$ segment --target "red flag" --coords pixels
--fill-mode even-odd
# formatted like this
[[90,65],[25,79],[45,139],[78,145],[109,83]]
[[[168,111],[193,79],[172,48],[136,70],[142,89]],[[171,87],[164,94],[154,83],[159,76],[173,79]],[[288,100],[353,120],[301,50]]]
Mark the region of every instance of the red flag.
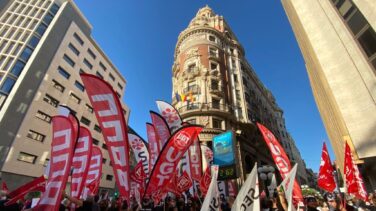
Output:
[[164,148],[160,154],[153,170],[151,174],[150,179],[147,185],[146,191],[147,195],[153,193],[158,190],[165,189],[165,188],[173,174],[176,168],[177,164],[183,155],[188,149],[191,144],[201,131],[203,127],[195,126],[185,126],[176,131],[170,138]]
[[46,191],[43,193],[41,198],[34,210],[58,210],[61,201],[62,193],[65,189],[66,184],[70,172],[73,154],[74,137],[78,137],[74,130],[72,122],[66,117],[60,116],[56,116],[52,118],[53,135],[53,139],[51,145],[51,159],[50,170],[46,188]]
[[144,179],[148,178],[147,177],[143,169],[142,163],[140,160],[140,163],[139,161],[133,170],[130,174],[131,180],[137,182],[137,183],[142,185],[143,183],[144,185]]
[[149,123],[146,124],[147,130],[147,134],[149,146],[149,154],[150,158],[149,163],[150,169],[153,169],[156,162],[161,149],[160,150],[156,134],[155,129],[153,125]]
[[5,204],[7,206],[16,203],[19,199],[23,199],[25,195],[29,193],[30,192],[39,191],[44,192],[45,190],[45,184],[46,180],[44,176],[42,176],[35,179],[30,182],[23,185],[19,187],[15,190],[11,192],[8,194],[11,199]]
[[[281,146],[278,141],[272,133],[266,127],[259,123],[257,123],[257,125],[263,136],[266,143],[269,148],[275,163],[283,179],[287,176],[291,169],[291,165],[289,159],[284,150]],[[296,206],[299,202],[303,202],[303,198],[301,190],[299,185],[295,179],[294,183],[293,194],[293,201]]]
[[167,186],[166,187],[166,191],[173,193],[178,196],[182,195],[181,194],[181,192],[177,191],[177,172],[175,172],[171,178],[171,179]]
[[152,111],[150,111],[150,115],[152,120],[152,123],[155,129],[155,133],[158,141],[160,151],[163,147],[164,146],[168,139],[171,135],[170,130],[167,124],[167,123],[163,117],[157,113]]
[[367,201],[368,200],[367,193],[365,190],[364,183],[357,166],[354,162],[351,150],[347,142],[346,141],[345,152],[345,160],[344,165],[345,179],[347,188],[347,192],[348,194],[352,194],[356,197],[365,201]]
[[2,191],[7,192],[8,194],[9,190],[5,182],[3,180],[2,185]]
[[71,178],[71,196],[75,198],[79,198],[80,197],[85,184],[85,183],[89,169],[91,157],[92,149],[92,139],[90,131],[86,128],[80,126],[79,133],[79,137],[76,146],[72,162],[73,170]]
[[82,80],[84,84],[91,103],[94,109],[98,121],[101,127],[103,136],[108,148],[108,150],[112,164],[117,186],[119,190],[121,197],[129,202],[130,186],[130,182],[129,175],[130,171],[129,160],[129,145],[127,127],[124,117],[122,108],[118,97],[110,84],[99,78],[93,75],[85,74],[80,74]]
[[[156,101],[159,112],[163,117],[166,121],[169,127],[171,132],[174,132],[182,126],[182,121],[180,116],[178,112],[173,106],[166,102],[162,101]],[[184,102],[185,100],[182,96],[182,101]]]
[[318,178],[318,186],[323,189],[329,192],[333,192],[336,187],[335,179],[334,178],[333,173],[333,169],[327,149],[325,142],[324,141],[323,146],[321,160]]
[[128,138],[130,142],[131,143],[129,143],[131,147],[133,152],[134,152],[135,158],[137,162],[142,162],[143,169],[146,175],[148,176],[150,172],[149,160],[149,153],[146,142],[141,138],[138,134],[128,133]]
[[186,191],[193,185],[192,180],[189,176],[187,172],[185,170],[184,172],[177,180],[177,182],[176,187],[178,192],[183,193]]
[[[88,195],[93,195],[97,193],[100,181],[100,179],[102,172],[102,153],[99,147],[95,146],[92,145],[92,156],[91,154],[90,164],[85,184],[85,187],[83,193],[82,192],[83,199],[86,199]],[[99,184],[97,185],[92,185],[94,184]]]
[[189,155],[190,171],[192,179],[198,182],[199,182],[202,176],[202,171],[201,150],[200,143],[198,137],[194,140],[194,141],[192,146],[189,149]]
[[206,169],[206,170],[200,181],[200,189],[202,193],[202,195],[206,195],[207,192],[210,185],[211,179],[211,169],[209,165]]

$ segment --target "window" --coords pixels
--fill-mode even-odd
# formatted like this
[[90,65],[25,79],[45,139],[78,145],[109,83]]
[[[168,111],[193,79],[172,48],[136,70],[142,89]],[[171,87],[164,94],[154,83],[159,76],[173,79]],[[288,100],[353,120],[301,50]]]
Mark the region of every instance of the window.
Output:
[[219,84],[218,80],[211,80],[211,90],[218,90],[219,89],[219,85],[217,84]]
[[81,100],[80,98],[73,93],[70,93],[70,96],[69,96],[72,101],[78,104],[80,104]]
[[70,75],[66,70],[59,66],[58,69],[58,71],[64,78],[69,79],[70,77]]
[[213,128],[220,129],[222,129],[222,121],[218,119],[214,118],[212,118],[212,122]]
[[55,15],[59,9],[59,6],[58,5],[54,3],[51,7],[50,10],[51,13]]
[[209,35],[209,41],[215,42],[216,40],[215,36],[211,35]]
[[25,48],[21,54],[20,57],[22,60],[26,62],[30,57],[33,51],[31,48],[27,47],[25,47]]
[[216,63],[211,62],[210,64],[210,68],[213,72],[213,70],[218,70],[218,64]]
[[33,48],[35,48],[39,42],[39,38],[34,35],[33,35],[29,42],[28,43],[29,46]]
[[19,152],[21,153],[19,154],[17,160],[29,163],[34,164],[36,159],[37,159],[37,156],[23,152]]
[[100,74],[97,70],[96,75],[102,79],[103,79],[103,75],[101,74]]
[[51,121],[51,116],[50,116],[47,114],[41,111],[38,111],[35,116],[40,119],[48,123],[52,122]]
[[111,80],[115,81],[115,77],[110,73],[109,76]]
[[106,180],[111,181],[113,180],[113,176],[111,175],[106,175]]
[[368,28],[358,39],[360,44],[363,48],[368,57],[369,57],[373,56],[376,52],[376,35],[375,31],[371,28]]
[[100,142],[96,139],[92,138],[92,141],[94,145],[98,145],[99,143]]
[[189,63],[187,70],[189,72],[193,72],[196,68],[196,64],[194,63],[190,64]]
[[70,66],[74,67],[75,66],[75,62],[68,56],[67,56],[65,53],[63,58]]
[[27,135],[26,135],[27,137],[40,142],[43,142],[45,138],[45,135],[42,134],[32,130],[29,130]]
[[123,86],[119,83],[117,83],[117,86],[122,90],[123,90]]
[[209,56],[217,57],[218,50],[212,47],[209,47]]
[[85,44],[84,43],[84,42],[81,38],[77,33],[73,33],[75,34],[73,35],[77,42],[81,45]]
[[196,124],[196,119],[191,119],[187,120],[188,123],[191,124]]
[[103,63],[101,61],[99,64],[101,68],[105,71],[107,70],[107,69]]
[[107,150],[108,148],[106,144],[104,142],[102,145],[102,148]]
[[212,108],[216,109],[220,109],[220,100],[218,99],[212,98]]
[[47,13],[43,19],[43,22],[47,24],[48,26],[50,24],[53,18],[53,16],[49,13]]
[[90,105],[86,104],[85,105],[86,110],[90,112],[91,113],[93,113],[93,109]]
[[7,49],[5,50],[4,54],[10,54],[10,53],[13,48],[15,44],[15,42],[11,42]]
[[88,119],[84,117],[81,117],[81,118],[80,122],[88,126],[90,126],[91,121]]
[[96,55],[90,50],[92,49],[88,49],[87,51],[90,56],[94,59],[96,59]]
[[348,25],[352,32],[356,35],[362,29],[367,25],[367,22],[363,15],[362,15],[360,11],[356,11],[352,17],[348,20]]
[[108,159],[102,158],[102,159],[102,163],[105,164],[107,160]]
[[8,76],[5,80],[5,81],[1,87],[1,89],[0,90],[5,93],[8,94],[9,94],[15,83],[15,80],[9,77]]
[[59,83],[55,80],[52,80],[52,86],[56,89],[62,93],[64,92],[65,88],[64,86]]
[[40,36],[42,37],[47,28],[47,27],[48,26],[43,23],[41,23],[36,30],[36,33]]
[[102,131],[100,127],[101,126],[95,125],[94,127],[94,131],[95,130],[100,133],[102,132]]
[[83,92],[84,90],[84,86],[82,84],[77,81],[75,81],[75,84],[74,84],[77,88]]
[[78,56],[80,53],[78,49],[71,43],[69,43],[68,47],[70,48],[72,52]]
[[20,44],[17,44],[16,48],[13,50],[12,55],[15,56],[18,54],[22,46],[22,44],[18,43]]
[[46,95],[43,99],[43,101],[44,101],[53,106],[56,107],[59,105],[59,101],[47,94]]
[[83,61],[86,66],[90,69],[92,69],[93,66],[88,60],[84,59],[84,61]]

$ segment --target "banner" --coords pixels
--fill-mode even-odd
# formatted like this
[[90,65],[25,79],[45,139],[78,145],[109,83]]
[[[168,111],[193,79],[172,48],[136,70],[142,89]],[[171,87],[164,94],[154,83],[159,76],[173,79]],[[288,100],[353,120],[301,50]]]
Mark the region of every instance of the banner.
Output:
[[101,177],[102,173],[102,157],[103,159],[102,153],[99,147],[92,145],[92,154],[91,156],[89,169],[86,180],[84,190],[82,196],[83,199],[86,199],[88,195],[94,195],[97,191],[97,189],[89,188],[91,184],[99,184],[100,182]]
[[178,112],[173,106],[166,102],[162,101],[156,101],[156,102],[159,112],[163,117],[166,121],[170,129],[171,133],[175,132],[178,129],[182,126],[182,120]]
[[211,170],[209,166],[208,168],[206,168],[205,172],[200,181],[200,189],[202,193],[202,195],[206,195],[208,189],[211,181]]
[[346,141],[345,150],[345,160],[344,164],[345,180],[348,194],[352,194],[356,197],[365,201],[368,201],[367,193],[365,190],[364,183],[357,166],[353,160],[353,156],[350,148],[347,142]]
[[161,149],[159,148],[159,144],[157,138],[154,126],[150,123],[146,123],[147,134],[149,147],[149,154],[150,158],[149,161],[149,165],[151,170],[153,169],[155,164],[157,160]]
[[16,203],[19,199],[23,199],[25,195],[29,193],[30,192],[38,191],[43,192],[45,191],[46,180],[44,176],[39,176],[41,177],[36,178],[30,182],[23,185],[19,187],[15,190],[9,193],[8,195],[10,199],[10,200],[5,203],[5,207],[6,206]]
[[213,158],[214,156],[212,151],[209,147],[205,145],[201,145],[200,148],[201,146],[202,158],[203,158],[202,161],[202,166],[203,172],[205,172],[207,168],[208,167],[213,164]]
[[284,186],[283,187],[285,194],[286,200],[288,204],[288,210],[286,211],[292,211],[296,210],[293,203],[292,198],[293,198],[294,184],[297,168],[297,164],[295,164],[293,168],[291,170],[286,176],[282,182],[280,186]]
[[202,157],[201,153],[201,149],[198,137],[193,141],[193,145],[189,148],[189,156],[190,166],[191,178],[196,181],[199,182],[202,176],[202,164],[201,157]]
[[149,153],[146,142],[137,134],[128,133],[129,145],[130,145],[132,149],[137,163],[141,162],[143,167],[143,169],[146,175],[148,176],[150,172],[149,159]]
[[259,211],[260,209],[260,197],[258,183],[257,163],[256,162],[251,172],[248,176],[245,182],[242,186],[233,204],[231,211]]
[[130,182],[129,175],[130,171],[129,160],[129,145],[127,127],[124,117],[123,111],[118,97],[111,85],[96,76],[87,74],[80,74],[96,116],[101,127],[103,136],[108,148],[109,155],[112,163],[114,173],[116,180],[116,184],[122,198],[129,201],[130,187]]
[[[272,155],[274,161],[283,179],[286,178],[287,174],[289,173],[291,169],[291,165],[289,159],[284,150],[279,143],[275,137],[266,127],[259,123],[257,123],[257,125],[263,136],[266,143],[269,148]],[[303,198],[301,190],[299,185],[295,179],[294,184],[293,196],[294,204],[296,204],[296,206],[299,202],[303,202]]]
[[321,159],[318,177],[317,181],[319,187],[328,192],[333,192],[336,187],[336,185],[333,173],[333,168],[330,159],[325,142],[323,144]]
[[61,116],[55,116],[52,118],[53,138],[51,145],[51,159],[50,170],[45,192],[42,195],[40,200],[38,204],[33,210],[59,210],[60,200],[61,202],[62,193],[65,189],[66,183],[67,182],[71,167],[73,154],[73,148],[75,133],[72,123],[67,117]]
[[220,201],[218,187],[217,182],[218,170],[218,166],[214,165],[211,168],[212,172],[212,176],[209,188],[204,200],[202,204],[201,211],[209,211],[207,210],[214,211],[219,211],[220,209]]
[[150,111],[150,115],[152,120],[152,123],[154,127],[156,136],[158,141],[159,149],[161,150],[171,135],[169,128],[167,123],[163,117],[157,113],[153,111]]
[[92,151],[92,139],[90,131],[84,127],[80,127],[79,132],[79,137],[76,146],[73,158],[72,164],[73,170],[71,178],[71,196],[75,198],[79,198],[80,197],[85,184],[86,179],[88,174],[91,157]]
[[201,131],[203,127],[195,126],[185,126],[176,131],[170,138],[165,146],[162,150],[154,167],[150,176],[150,179],[147,185],[146,191],[147,195],[153,193],[158,190],[164,189],[175,171],[177,164],[183,155],[188,149],[188,148]]

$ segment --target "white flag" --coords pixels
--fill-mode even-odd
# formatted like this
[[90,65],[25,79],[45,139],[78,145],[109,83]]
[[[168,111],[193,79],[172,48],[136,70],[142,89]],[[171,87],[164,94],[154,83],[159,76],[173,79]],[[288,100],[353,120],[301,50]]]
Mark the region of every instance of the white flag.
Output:
[[213,165],[211,168],[211,176],[212,174],[211,182],[209,187],[205,198],[201,208],[201,211],[209,211],[207,210],[215,211],[219,211],[220,209],[220,203],[218,187],[217,183],[218,167],[219,169],[218,165]]
[[256,162],[252,171],[248,176],[246,180],[238,194],[232,207],[231,211],[259,211],[260,209],[260,203],[259,196],[260,198],[258,183],[257,167],[257,163]]
[[294,211],[296,210],[292,202],[293,192],[293,188],[296,174],[297,168],[297,164],[294,165],[294,166],[282,182],[280,186],[283,186],[284,192],[285,190],[285,195],[288,205],[288,211]]
[[272,197],[277,186],[276,177],[275,179],[275,174],[273,174],[272,179],[270,185],[266,188],[268,188],[269,196]]

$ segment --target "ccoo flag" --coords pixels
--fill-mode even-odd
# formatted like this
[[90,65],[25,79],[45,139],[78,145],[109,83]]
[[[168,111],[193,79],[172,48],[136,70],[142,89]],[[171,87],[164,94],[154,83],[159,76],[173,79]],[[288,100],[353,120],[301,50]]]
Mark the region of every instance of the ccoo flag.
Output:
[[317,181],[319,187],[329,192],[333,192],[336,187],[336,185],[333,173],[333,168],[330,159],[325,142],[324,141],[323,146],[321,159],[319,173]]

